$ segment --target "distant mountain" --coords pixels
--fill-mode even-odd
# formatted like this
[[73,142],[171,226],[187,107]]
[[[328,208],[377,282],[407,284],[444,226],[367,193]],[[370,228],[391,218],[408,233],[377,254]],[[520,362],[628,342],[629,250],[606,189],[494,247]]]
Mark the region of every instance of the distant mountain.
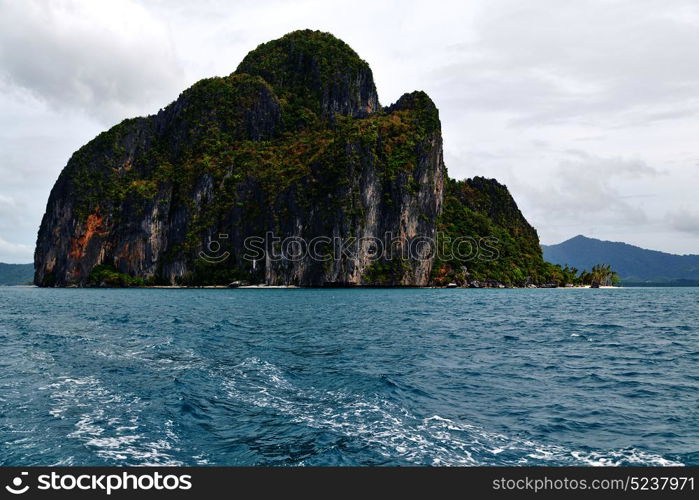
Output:
[[699,283],[699,255],[678,255],[657,251],[645,249],[625,243],[604,241],[579,235],[575,237],[556,245],[542,245],[545,260],[554,263],[588,270],[595,264],[609,264],[620,276],[622,283],[652,282],[656,283],[675,282],[682,284]]
[[34,268],[33,264],[10,264],[0,263],[0,285],[8,285],[29,284],[33,282]]

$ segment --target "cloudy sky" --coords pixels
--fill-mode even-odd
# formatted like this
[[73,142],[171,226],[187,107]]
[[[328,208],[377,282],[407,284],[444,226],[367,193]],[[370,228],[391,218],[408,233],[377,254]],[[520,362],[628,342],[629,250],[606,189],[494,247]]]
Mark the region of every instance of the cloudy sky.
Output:
[[600,0],[565,2],[559,0],[405,1],[210,1],[106,0],[0,1],[0,262],[31,262],[37,231],[51,187],[72,152],[103,130],[127,117],[153,113],[176,98],[180,91],[202,78],[231,73],[245,54],[259,44],[299,28],[327,30],[346,41],[372,66],[382,104],[390,104],[406,91],[424,89],[438,105],[441,114],[447,166],[452,177],[488,176],[505,183],[546,245],[580,234],[678,253],[699,253],[699,4],[693,0]]

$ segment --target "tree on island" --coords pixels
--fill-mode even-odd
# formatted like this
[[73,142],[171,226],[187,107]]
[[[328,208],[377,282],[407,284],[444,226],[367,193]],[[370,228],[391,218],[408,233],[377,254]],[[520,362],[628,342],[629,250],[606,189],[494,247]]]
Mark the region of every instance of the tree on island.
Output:
[[580,282],[584,285],[592,285],[607,286],[619,284],[620,280],[617,272],[612,270],[610,265],[604,264],[599,264],[592,267],[591,272],[583,271],[580,276]]

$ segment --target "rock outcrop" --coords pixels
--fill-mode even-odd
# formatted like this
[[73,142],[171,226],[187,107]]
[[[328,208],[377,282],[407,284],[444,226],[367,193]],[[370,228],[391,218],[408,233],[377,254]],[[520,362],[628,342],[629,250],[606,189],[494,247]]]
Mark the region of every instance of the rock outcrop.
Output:
[[[429,252],[416,255],[413,247],[416,240],[437,240],[448,181],[442,155],[441,127],[437,108],[424,92],[407,93],[391,106],[381,107],[369,65],[343,42],[324,32],[297,31],[252,50],[230,76],[201,80],[156,115],[127,120],[101,134],[73,154],[51,192],[38,236],[35,258],[35,283],[40,286],[82,286],[103,284],[224,284],[234,280],[272,284],[293,284],[305,286],[382,285],[424,286],[441,277]],[[508,225],[508,220],[522,218],[515,205],[499,207],[497,199],[480,214],[515,240],[523,224]],[[469,189],[489,199],[490,184],[478,185],[474,179]],[[525,238],[537,238],[532,228]],[[442,259],[440,269],[450,268]]]
[[[337,258],[322,260],[309,256],[298,259],[275,256],[268,234],[281,239],[323,240],[315,247],[323,253],[326,236],[346,241],[400,236],[399,247],[417,236],[434,236],[436,219],[440,212],[445,174],[438,109],[424,93],[407,94],[389,109],[381,109],[369,66],[345,44],[325,32],[300,31],[262,45],[250,53],[231,76],[200,81],[157,115],[125,121],[96,138],[74,154],[53,188],[39,233],[35,258],[37,285],[87,285],[96,266],[109,266],[119,273],[163,284],[221,282],[237,278],[274,284],[322,285],[367,283],[367,271],[373,264],[370,245],[363,243]],[[431,261],[413,258],[379,277],[386,284],[425,285],[429,281]],[[245,239],[251,237],[264,238],[268,255],[259,261],[245,258]],[[231,254],[222,262],[213,262],[225,252]],[[222,251],[212,255],[212,241]]]

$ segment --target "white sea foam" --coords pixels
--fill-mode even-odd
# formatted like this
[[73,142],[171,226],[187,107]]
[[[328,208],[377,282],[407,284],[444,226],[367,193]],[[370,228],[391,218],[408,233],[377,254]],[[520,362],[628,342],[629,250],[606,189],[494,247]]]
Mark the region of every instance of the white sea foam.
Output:
[[158,431],[163,434],[159,438],[153,439],[153,430],[146,427],[141,418],[146,408],[140,398],[128,393],[118,394],[106,389],[96,377],[71,378],[63,377],[56,382],[40,388],[49,391],[52,404],[49,414],[58,419],[74,420],[74,429],[66,437],[78,440],[102,459],[119,463],[125,461],[142,465],[182,465],[170,452],[180,450],[174,446],[178,439],[173,429],[172,421],[166,421]]
[[300,388],[292,384],[277,367],[258,358],[249,358],[232,369],[218,375],[224,378],[224,387],[229,398],[259,407],[272,409],[293,421],[314,428],[331,430],[345,436],[363,441],[388,459],[395,459],[413,463],[451,466],[466,465],[620,465],[624,464],[645,465],[682,465],[659,456],[633,449],[588,452],[572,450],[561,446],[544,444],[488,431],[465,422],[459,422],[436,415],[426,418],[418,418],[405,409],[377,396],[373,398],[355,395],[348,392]]
[[147,363],[150,369],[171,371],[174,369],[184,371],[203,367],[206,361],[191,348],[180,348],[169,353],[172,357],[168,357],[165,354],[159,355],[156,350],[172,344],[172,337],[167,337],[161,342],[155,343],[135,348],[129,348],[122,346],[114,346],[97,350],[96,354],[105,358],[117,360],[121,362],[136,361]]

